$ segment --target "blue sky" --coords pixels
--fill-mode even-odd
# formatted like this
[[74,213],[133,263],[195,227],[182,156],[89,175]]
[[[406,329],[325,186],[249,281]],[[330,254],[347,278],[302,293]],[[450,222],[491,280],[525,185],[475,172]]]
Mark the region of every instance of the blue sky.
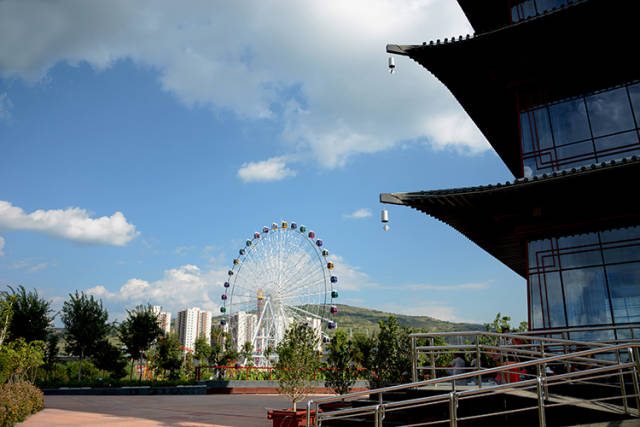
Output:
[[282,219],[303,223],[315,231],[336,258],[342,303],[456,321],[489,321],[500,310],[518,321],[526,319],[525,281],[453,229],[411,208],[390,206],[390,231],[382,231],[378,193],[435,189],[502,182],[513,178],[452,96],[429,72],[407,58],[396,58],[397,74],[387,73],[385,43],[416,43],[472,31],[455,1],[321,2],[235,2],[222,6],[193,1],[185,8],[170,2],[0,2],[0,86],[0,288],[15,284],[36,289],[59,308],[69,292],[84,290],[101,297],[115,319],[139,303],[157,304],[174,313],[188,305],[217,310],[225,273],[243,241],[263,226]]

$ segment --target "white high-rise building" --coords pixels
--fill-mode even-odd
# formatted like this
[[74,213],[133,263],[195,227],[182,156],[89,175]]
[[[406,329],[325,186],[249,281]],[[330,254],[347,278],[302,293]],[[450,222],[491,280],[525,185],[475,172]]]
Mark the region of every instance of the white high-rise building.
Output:
[[158,324],[162,331],[167,335],[171,332],[170,331],[171,313],[161,311],[161,306],[152,306],[153,313],[157,315],[158,320]]
[[321,350],[322,346],[322,323],[321,319],[315,318],[311,318],[307,317],[306,319],[307,323],[312,329],[314,333],[316,340],[316,350]]
[[241,351],[246,342],[251,342],[256,330],[257,320],[257,315],[240,311],[233,314],[230,319],[230,331],[232,335],[234,347],[237,351]]
[[210,343],[210,336],[212,323],[211,321],[212,313],[207,311],[200,310],[199,308],[193,307],[178,312],[176,324],[176,328],[180,341],[187,351],[195,349],[195,341],[198,336],[203,335],[206,337],[208,343]]
[[[248,314],[247,317],[247,340],[245,341],[251,341],[256,331],[257,324],[258,318],[256,314]],[[257,350],[254,347],[253,351]],[[244,344],[243,342],[242,345]]]
[[197,334],[196,336],[204,335],[206,339],[208,344],[211,344],[212,315],[212,312],[206,311],[199,311],[198,315]]

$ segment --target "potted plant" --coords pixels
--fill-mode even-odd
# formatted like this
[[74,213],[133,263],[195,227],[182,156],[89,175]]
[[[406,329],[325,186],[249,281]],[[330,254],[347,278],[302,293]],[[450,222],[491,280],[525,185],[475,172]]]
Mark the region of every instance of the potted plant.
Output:
[[282,341],[277,345],[276,350],[278,361],[275,366],[275,374],[279,384],[279,393],[288,396],[292,403],[292,408],[283,410],[272,410],[268,412],[268,418],[273,420],[273,427],[301,426],[306,425],[306,410],[297,410],[297,403],[305,398],[310,392],[312,388],[311,380],[313,379],[314,372],[319,366],[317,355],[317,350],[319,342],[314,330],[304,323],[294,323],[286,333]]

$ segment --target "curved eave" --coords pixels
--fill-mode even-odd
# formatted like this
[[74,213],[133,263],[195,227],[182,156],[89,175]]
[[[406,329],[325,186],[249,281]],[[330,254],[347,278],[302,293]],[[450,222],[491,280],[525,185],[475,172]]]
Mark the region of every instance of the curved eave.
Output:
[[485,33],[511,25],[516,25],[521,22],[533,19],[569,8],[588,1],[609,1],[607,0],[568,0],[568,4],[550,10],[523,20],[513,24],[511,22],[511,5],[515,3],[513,0],[486,0],[482,1],[472,0],[457,0],[470,23],[476,33]]
[[628,2],[612,7],[610,3],[592,0],[584,2],[520,23],[468,39],[454,39],[445,43],[417,45],[387,45],[387,52],[409,56],[433,73],[455,96],[515,176],[522,176],[518,122],[519,100],[517,93],[543,93],[548,100],[559,99],[640,78],[640,72],[635,64],[635,54],[639,38],[636,28],[640,2]]
[[640,159],[635,158],[611,164],[586,168],[552,176],[517,181],[503,185],[405,193],[380,194],[380,202],[405,205],[421,211],[453,227],[520,275],[525,277],[527,268],[526,249],[527,241],[557,236],[576,234],[597,230],[623,227],[640,224],[640,200],[637,195],[638,178],[640,174]]
[[482,1],[474,0],[458,0],[458,2],[474,30],[478,33],[481,33],[505,26],[505,23],[510,22],[510,9],[509,0],[486,0]]

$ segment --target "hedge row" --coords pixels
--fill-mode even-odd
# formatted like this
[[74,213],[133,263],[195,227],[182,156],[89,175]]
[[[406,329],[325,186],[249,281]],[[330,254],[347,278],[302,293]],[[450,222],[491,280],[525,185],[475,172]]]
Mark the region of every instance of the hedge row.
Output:
[[36,387],[28,382],[17,382],[9,384],[9,383],[0,385],[0,426],[12,426],[19,422],[23,421],[31,414],[40,411],[44,406],[44,402],[43,393]]

